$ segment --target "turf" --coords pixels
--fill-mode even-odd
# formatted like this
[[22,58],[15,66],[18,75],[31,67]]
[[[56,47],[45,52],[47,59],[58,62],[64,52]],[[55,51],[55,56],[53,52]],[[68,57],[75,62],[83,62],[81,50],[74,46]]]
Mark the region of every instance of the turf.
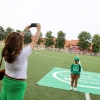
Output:
[[[40,80],[39,81],[37,84],[43,86],[45,86],[57,88],[66,90],[70,90],[70,82],[71,84],[70,75],[70,69],[60,68],[56,67],[54,68],[48,73]],[[98,73],[83,71],[82,70],[81,75],[78,81],[77,92],[79,91],[80,92],[87,93],[98,94],[99,96],[100,92],[100,74]]]
[[[70,91],[66,90],[58,89],[42,86],[37,85],[36,83],[52,69],[56,66],[58,67],[65,68],[69,69],[71,64],[74,63],[73,58],[77,55],[75,54],[71,54],[67,53],[57,52],[41,50],[34,50],[32,54],[28,59],[29,67],[28,65],[28,70],[27,75],[28,73],[27,83],[27,87],[24,100],[85,100],[85,94],[83,93]],[[100,58],[98,57],[93,56],[79,55],[84,72],[85,71],[96,72],[100,73],[100,64],[99,62]],[[96,95],[90,94],[91,100],[100,100],[100,96],[98,95]],[[1,47],[0,45],[0,53],[1,51],[2,45]],[[0,90],[1,88],[1,81],[0,83]],[[36,52],[38,53],[35,53]]]

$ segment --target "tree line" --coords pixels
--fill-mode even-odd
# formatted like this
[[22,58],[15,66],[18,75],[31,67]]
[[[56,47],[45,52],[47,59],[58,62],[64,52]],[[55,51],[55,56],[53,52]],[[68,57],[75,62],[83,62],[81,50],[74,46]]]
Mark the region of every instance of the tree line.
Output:
[[[78,41],[77,45],[79,46],[80,50],[84,51],[82,52],[86,51],[90,51],[90,46],[92,47],[92,51],[95,53],[96,53],[100,52],[100,35],[98,34],[94,34],[93,38],[90,33],[85,31],[81,31],[78,35]],[[45,36],[44,40],[42,37],[43,35],[41,31],[40,36],[37,44],[40,45],[42,42],[45,46],[46,47],[51,47],[60,48],[58,49],[64,48],[66,40],[66,33],[64,33],[61,29],[59,32],[58,30],[57,37],[56,39],[52,34],[52,31],[47,31],[45,35]],[[8,34],[13,31],[20,33],[22,31],[20,30],[15,30],[10,27],[7,27],[5,30],[1,25],[0,28],[0,40],[5,40]],[[31,38],[32,34],[30,30],[26,31],[26,33],[24,37],[24,44],[29,44],[31,42]]]

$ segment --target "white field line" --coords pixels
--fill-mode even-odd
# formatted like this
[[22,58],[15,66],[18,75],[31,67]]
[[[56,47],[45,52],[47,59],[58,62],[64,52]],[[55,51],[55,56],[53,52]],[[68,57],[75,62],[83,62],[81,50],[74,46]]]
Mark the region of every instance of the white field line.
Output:
[[[41,54],[37,52],[34,53],[40,55],[41,55],[54,58],[64,59],[69,60],[74,60],[72,59],[63,58],[52,56]],[[84,62],[93,63],[100,64],[100,63],[96,62],[83,61],[80,62]]]
[[91,100],[90,97],[89,93],[85,93],[86,100]]
[[[86,100],[91,100],[90,97],[89,93],[85,93]],[[79,59],[79,63],[81,66],[82,67],[80,60]],[[80,57],[78,55],[77,53],[77,57]],[[83,67],[82,70],[83,72]]]

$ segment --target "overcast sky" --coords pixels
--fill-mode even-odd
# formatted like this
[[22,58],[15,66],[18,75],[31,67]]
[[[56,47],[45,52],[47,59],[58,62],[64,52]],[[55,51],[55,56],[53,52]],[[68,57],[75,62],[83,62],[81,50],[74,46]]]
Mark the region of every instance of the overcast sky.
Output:
[[[16,30],[17,29],[23,30],[25,26],[26,26],[32,23],[37,22],[41,23],[41,27],[42,27],[41,31],[43,34],[44,37],[45,35],[45,33],[50,30],[54,33],[51,34],[56,37],[57,37],[57,33],[60,29],[61,30],[66,33],[66,39],[77,39],[78,34],[82,31],[86,31],[91,33],[92,36],[97,33],[100,34],[100,0],[0,0],[0,26],[4,27],[5,30],[8,26]],[[35,30],[36,32],[35,28],[32,28],[31,30],[34,35]]]

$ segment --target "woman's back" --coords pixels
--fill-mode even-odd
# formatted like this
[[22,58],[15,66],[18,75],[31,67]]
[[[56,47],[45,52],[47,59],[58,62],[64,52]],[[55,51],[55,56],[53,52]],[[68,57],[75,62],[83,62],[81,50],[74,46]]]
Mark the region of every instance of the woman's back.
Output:
[[27,78],[27,68],[28,64],[27,63],[27,59],[29,56],[30,54],[31,56],[32,50],[31,48],[30,45],[22,49],[19,55],[18,55],[13,63],[9,63],[6,61],[4,61],[5,67],[5,72],[8,76],[18,79],[20,78],[25,79]]

